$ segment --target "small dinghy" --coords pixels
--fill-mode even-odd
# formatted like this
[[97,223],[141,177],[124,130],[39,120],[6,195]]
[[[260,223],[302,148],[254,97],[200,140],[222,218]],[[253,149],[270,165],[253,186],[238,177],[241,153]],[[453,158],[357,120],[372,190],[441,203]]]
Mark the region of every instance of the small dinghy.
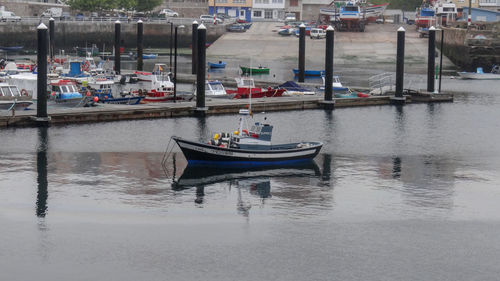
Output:
[[208,62],[208,66],[211,68],[225,68],[226,66],[226,62],[219,61],[218,63],[214,63]]
[[255,122],[250,129],[245,129],[246,120],[250,115],[250,109],[240,109],[240,116],[239,129],[231,133],[216,133],[212,139],[206,143],[197,142],[174,136],[172,138],[180,148],[190,165],[228,165],[235,166],[280,165],[312,160],[320,151],[323,144],[320,142],[298,142],[282,144],[272,144],[271,141],[273,126],[266,123],[266,118],[263,123]]

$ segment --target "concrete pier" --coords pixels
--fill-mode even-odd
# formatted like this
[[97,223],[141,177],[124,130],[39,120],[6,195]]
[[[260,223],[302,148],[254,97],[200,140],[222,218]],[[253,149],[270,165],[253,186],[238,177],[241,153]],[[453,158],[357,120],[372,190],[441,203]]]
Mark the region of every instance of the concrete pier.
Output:
[[[85,123],[159,118],[167,118],[189,116],[196,116],[200,113],[197,111],[196,102],[161,103],[136,105],[102,105],[94,107],[72,108],[49,108],[50,125],[61,125]],[[263,111],[269,112],[274,111],[324,109],[323,98],[320,94],[313,96],[298,96],[252,99],[252,108],[254,112]],[[248,99],[231,100],[227,99],[206,99],[204,114],[208,115],[229,114],[237,114],[240,109],[244,109],[248,104]],[[334,99],[336,108],[391,105],[391,96],[374,96],[367,98],[344,98]],[[0,116],[0,127],[36,126],[32,116],[37,115],[34,110],[17,112],[15,117],[7,116]],[[420,103],[453,102],[453,94],[429,94],[416,92],[406,96],[406,103]]]

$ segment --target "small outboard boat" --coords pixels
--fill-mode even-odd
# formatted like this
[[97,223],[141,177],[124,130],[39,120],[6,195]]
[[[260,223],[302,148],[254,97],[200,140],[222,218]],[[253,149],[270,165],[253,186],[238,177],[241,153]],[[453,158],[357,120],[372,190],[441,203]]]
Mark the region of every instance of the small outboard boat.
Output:
[[218,63],[214,63],[208,62],[208,66],[211,68],[225,68],[226,66],[226,62],[219,61]]
[[216,133],[213,138],[207,143],[203,143],[187,140],[180,137],[173,136],[172,138],[180,148],[187,160],[189,165],[211,165],[215,164],[219,166],[223,165],[240,166],[280,165],[312,160],[320,151],[323,144],[320,142],[299,142],[283,144],[272,144],[271,140],[273,127],[266,123],[255,122],[251,127],[250,130],[244,129],[247,123],[246,119],[250,114],[250,109],[240,109],[240,116],[239,129],[231,133]]

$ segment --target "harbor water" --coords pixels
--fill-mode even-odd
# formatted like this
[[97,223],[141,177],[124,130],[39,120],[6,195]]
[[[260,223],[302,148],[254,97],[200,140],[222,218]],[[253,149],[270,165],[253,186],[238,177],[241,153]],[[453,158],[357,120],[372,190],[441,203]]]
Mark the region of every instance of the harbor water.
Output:
[[216,132],[236,130],[238,117],[234,115],[210,116],[206,118],[174,118],[32,128],[6,128],[0,130],[0,269],[2,280],[357,280],[497,280],[500,272],[500,168],[500,98],[497,81],[466,81],[446,78],[443,83],[443,89],[456,91],[454,103],[381,106],[337,109],[331,112],[319,110],[265,113],[255,112],[254,119],[260,122],[265,116],[274,126],[273,143],[307,140],[324,142],[324,147],[313,163],[269,169],[186,169],[186,162],[178,147],[173,147],[164,172],[161,162],[171,135],[205,141]]

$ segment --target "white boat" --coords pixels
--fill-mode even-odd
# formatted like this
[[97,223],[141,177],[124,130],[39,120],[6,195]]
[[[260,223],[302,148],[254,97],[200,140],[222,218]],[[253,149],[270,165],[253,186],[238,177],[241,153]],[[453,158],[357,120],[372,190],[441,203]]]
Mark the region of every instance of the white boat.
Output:
[[139,80],[142,81],[152,81],[153,79],[153,75],[160,75],[165,74],[163,75],[168,75],[167,68],[166,64],[161,63],[157,63],[154,67],[152,72],[140,71],[135,71],[134,74],[136,74]]
[[32,100],[32,96],[25,90],[21,92],[15,85],[10,85],[6,83],[0,83],[0,110],[8,110],[13,109],[17,110],[25,108],[33,104]]
[[500,66],[496,65],[494,65],[492,69],[491,73],[484,73],[483,69],[482,67],[478,67],[476,71],[477,72],[458,72],[459,75],[461,79],[465,79],[486,80],[496,80],[500,79]]

